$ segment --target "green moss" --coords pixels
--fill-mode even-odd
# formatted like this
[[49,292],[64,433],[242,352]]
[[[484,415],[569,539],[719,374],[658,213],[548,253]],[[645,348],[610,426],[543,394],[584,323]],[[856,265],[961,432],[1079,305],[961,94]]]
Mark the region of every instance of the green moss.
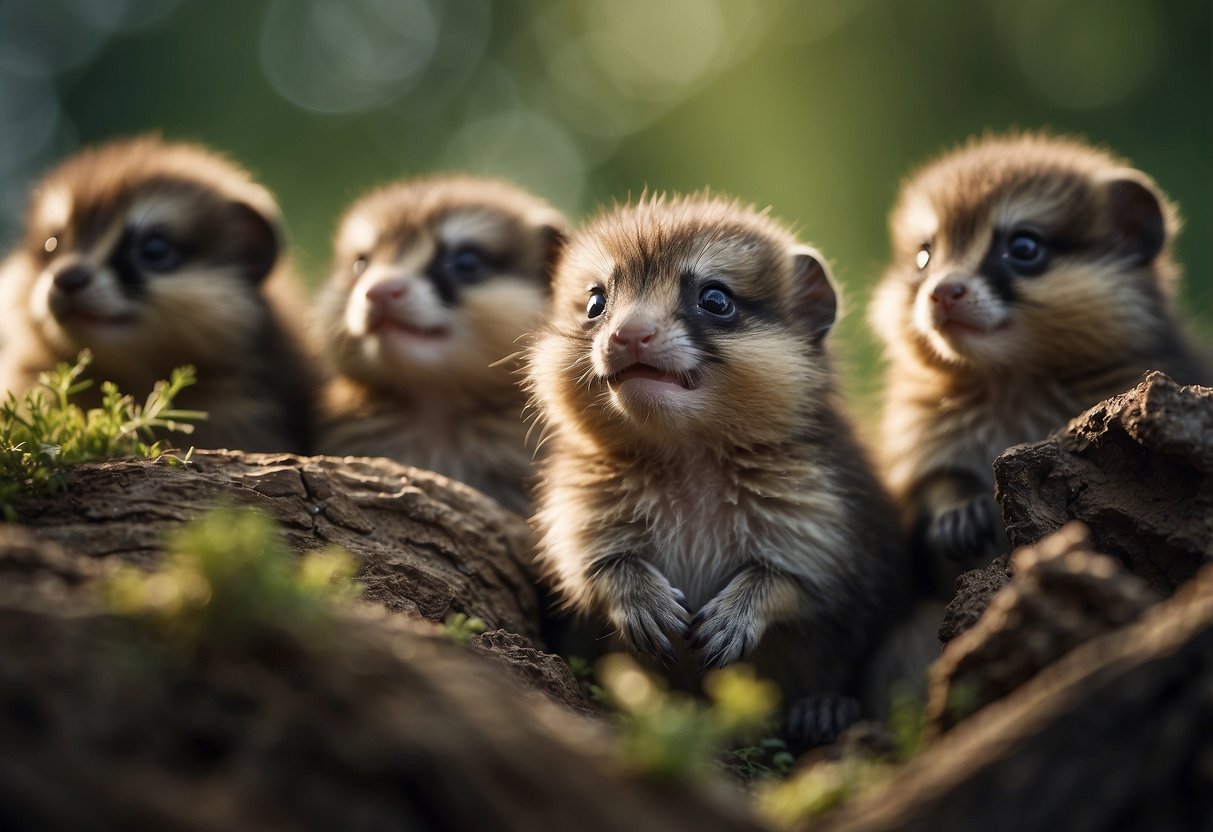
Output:
[[952,685],[947,694],[946,709],[953,723],[958,722],[977,710],[979,706],[979,691],[976,685],[972,683],[959,682]]
[[846,758],[841,760],[820,761],[794,774],[784,782],[769,785],[756,796],[756,806],[762,816],[778,828],[799,828],[850,800],[861,792],[884,783],[897,768],[890,763],[854,758]]
[[468,646],[476,636],[484,632],[487,628],[486,622],[478,617],[470,617],[463,613],[454,613],[446,618],[442,628],[443,634],[456,643],[462,646]]
[[706,703],[684,693],[669,691],[660,680],[645,671],[627,656],[617,654],[605,657],[597,666],[597,674],[608,701],[616,710],[616,721],[624,764],[641,774],[660,780],[695,781],[721,766],[720,760],[730,745],[740,741],[751,745],[752,738],[768,728],[770,719],[778,700],[778,689],[770,682],[756,678],[750,668],[740,665],[713,672],[704,681],[709,699]]
[[840,759],[820,760],[794,773],[786,781],[766,783],[756,796],[756,807],[761,815],[778,828],[800,828],[868,790],[882,786],[907,762],[922,751],[925,746],[924,733],[924,713],[922,703],[907,685],[892,690],[892,708],[888,724],[895,743],[897,753],[877,758],[865,755],[862,751],[849,751]]
[[53,371],[40,375],[38,386],[19,399],[10,391],[0,408],[0,512],[7,521],[15,520],[14,500],[25,494],[53,493],[64,487],[63,469],[70,464],[121,457],[155,458],[163,451],[153,433],[154,429],[190,433],[194,428],[189,422],[205,418],[205,413],[173,409],[173,399],[196,380],[192,366],[175,369],[169,380],[158,382],[143,404],[137,404],[110,382],[101,383],[102,407],[85,410],[71,402],[72,397],[93,385],[83,377],[92,355],[85,350],[75,365],[61,364]]
[[892,693],[892,703],[888,726],[896,742],[899,760],[905,762],[918,755],[926,747],[925,716],[925,707],[918,694],[908,685],[894,686]]
[[335,547],[300,558],[288,549],[275,522],[256,511],[221,508],[181,528],[167,540],[165,558],[158,570],[148,573],[130,566],[119,569],[105,584],[105,597],[112,612],[144,619],[163,637],[191,646],[241,639],[261,628],[280,628],[305,636],[328,626],[334,602],[357,596],[359,587],[351,579],[354,570],[351,556]]

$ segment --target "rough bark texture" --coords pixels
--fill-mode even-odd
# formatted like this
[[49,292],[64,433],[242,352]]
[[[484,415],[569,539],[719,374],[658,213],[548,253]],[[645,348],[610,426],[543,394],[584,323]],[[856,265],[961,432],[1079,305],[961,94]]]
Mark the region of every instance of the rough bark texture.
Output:
[[1014,547],[1032,544],[1074,518],[1090,526],[1095,548],[1120,560],[1154,589],[1168,595],[1213,557],[1213,388],[1182,387],[1160,373],[1152,373],[1142,384],[1087,411],[1046,441],[1013,447],[994,463],[997,496],[1005,516],[1008,537]]
[[393,611],[438,622],[455,612],[483,619],[489,628],[513,635],[480,639],[477,649],[501,661],[517,677],[581,713],[590,711],[565,661],[541,650],[539,593],[532,565],[533,538],[526,522],[477,491],[445,477],[383,459],[315,457],[202,450],[185,466],[159,461],[116,461],[76,466],[68,471],[67,491],[51,496],[26,499],[16,505],[22,524],[36,530],[38,538],[93,557],[113,557],[148,568],[158,561],[165,534],[220,504],[255,507],[279,521],[289,546],[300,554],[336,543],[355,555],[365,598]]
[[624,774],[596,727],[513,683],[499,667],[437,635],[434,627],[368,606],[334,608],[331,618],[302,632],[275,620],[253,625],[238,638],[182,644],[146,621],[106,613],[88,583],[103,567],[11,527],[0,531],[0,805],[0,828],[11,830],[269,830],[285,829],[350,830],[753,830],[733,794],[701,794],[677,784],[651,784]]
[[1087,527],[1073,522],[1035,546],[1018,549],[1013,556],[1013,580],[995,596],[976,625],[948,644],[941,657],[930,667],[930,688],[926,715],[928,736],[938,735],[985,706],[1004,697],[1078,645],[1134,621],[1159,598],[1141,580],[1126,572],[1116,561],[1093,552]]
[[1070,832],[1128,832],[1145,829],[1161,832],[1208,829],[1213,810],[1213,567],[1208,567],[1171,599],[1148,610],[1139,622],[1083,644],[1014,692],[948,733],[879,791],[842,810],[817,829],[839,832],[986,830],[1064,829]]
[[482,633],[474,639],[473,646],[508,669],[515,678],[529,688],[542,691],[556,701],[585,716],[599,716],[599,712],[590,708],[578,682],[566,662],[561,657],[535,649],[522,636],[503,630],[496,630]]
[[1011,555],[1007,554],[998,557],[986,568],[972,570],[961,574],[957,579],[957,590],[951,601],[946,605],[939,631],[939,639],[945,645],[972,627],[980,618],[997,592],[1010,582],[1012,576]]
[[207,451],[196,452],[188,465],[171,465],[164,461],[119,461],[82,465],[69,469],[67,492],[23,501],[16,506],[22,524],[37,529],[39,538],[54,541],[72,551],[94,556],[115,555],[126,561],[147,566],[156,562],[165,533],[223,503],[259,508],[282,524],[289,545],[300,554],[337,543],[356,555],[366,598],[392,610],[439,622],[456,611],[480,617],[493,629],[501,628],[524,637],[533,647],[539,635],[539,600],[531,564],[533,539],[526,522],[471,488],[441,476],[380,459],[316,457]]

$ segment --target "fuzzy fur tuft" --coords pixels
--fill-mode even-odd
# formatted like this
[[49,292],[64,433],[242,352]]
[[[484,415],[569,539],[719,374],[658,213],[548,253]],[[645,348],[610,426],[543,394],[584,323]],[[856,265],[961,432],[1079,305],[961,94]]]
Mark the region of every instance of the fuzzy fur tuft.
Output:
[[787,704],[812,694],[852,692],[860,663],[899,604],[900,563],[892,511],[838,407],[824,336],[837,311],[835,292],[823,260],[772,219],[741,204],[705,195],[654,198],[605,211],[572,237],[556,273],[551,317],[528,352],[528,385],[548,433],[536,524],[542,538],[540,560],[571,607],[606,618],[632,650],[657,656],[682,670],[748,661],[782,685]]
[[[20,393],[34,384],[39,373],[89,347],[95,358],[90,373],[99,380],[113,380],[123,391],[141,399],[177,365],[194,364],[200,381],[176,400],[180,407],[208,411],[209,418],[183,441],[201,447],[225,447],[259,451],[305,451],[309,445],[313,384],[299,334],[292,329],[301,304],[295,280],[284,252],[284,230],[274,198],[239,167],[199,145],[166,142],[149,135],[80,151],[48,174],[33,191],[27,215],[24,241],[10,254],[0,279],[0,328],[6,341],[0,353],[0,387]],[[154,268],[140,260],[140,246],[151,236],[174,261]]]
[[329,359],[334,379],[329,385],[319,447],[322,453],[386,457],[439,472],[479,488],[512,510],[530,513],[531,453],[522,416],[525,397],[517,383],[519,340],[538,324],[548,301],[550,269],[567,233],[565,220],[544,201],[509,184],[493,180],[451,176],[396,183],[374,191],[355,202],[338,225],[333,272],[316,305],[319,350]]
[[[1170,253],[1179,223],[1177,210],[1149,177],[1107,152],[1069,138],[1022,134],[978,139],[924,167],[906,182],[890,220],[894,257],[874,297],[869,320],[887,347],[889,366],[882,446],[884,472],[935,591],[946,596],[955,575],[1006,543],[992,495],[992,460],[1008,446],[1043,438],[1086,408],[1135,384],[1142,374],[1158,368],[1189,384],[1211,378],[1183,336],[1171,306],[1180,272]],[[1016,259],[1022,252],[1036,252],[1034,262]]]

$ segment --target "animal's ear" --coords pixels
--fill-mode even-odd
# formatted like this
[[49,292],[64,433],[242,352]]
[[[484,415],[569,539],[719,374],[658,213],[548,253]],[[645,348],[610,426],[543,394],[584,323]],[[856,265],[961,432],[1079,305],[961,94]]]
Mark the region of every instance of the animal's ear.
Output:
[[821,254],[810,246],[798,245],[791,250],[794,289],[793,298],[793,310],[798,320],[815,341],[820,341],[830,330],[838,317],[838,296],[830,273]]
[[1169,235],[1167,211],[1162,195],[1150,180],[1135,170],[1119,171],[1104,182],[1109,220],[1115,250],[1118,255],[1130,260],[1134,265],[1145,265],[1153,261],[1165,246]]
[[232,237],[236,260],[243,272],[255,283],[262,281],[272,270],[284,245],[284,234],[276,217],[272,218],[245,202],[232,202],[230,208],[232,219]]
[[527,218],[530,225],[536,229],[542,246],[542,261],[543,277],[550,290],[554,276],[556,266],[567,242],[569,235],[568,223],[564,216],[554,209],[546,208],[531,213]]

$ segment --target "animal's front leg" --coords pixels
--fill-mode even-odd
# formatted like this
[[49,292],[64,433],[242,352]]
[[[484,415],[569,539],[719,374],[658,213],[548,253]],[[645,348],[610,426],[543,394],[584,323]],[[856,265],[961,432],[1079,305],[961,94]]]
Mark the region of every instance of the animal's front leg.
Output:
[[691,622],[692,637],[691,648],[700,651],[701,668],[723,667],[748,655],[758,644],[768,626],[796,615],[801,607],[803,593],[798,583],[787,575],[760,565],[752,565],[744,568],[715,596],[701,609]]
[[633,651],[647,653],[668,662],[675,661],[675,651],[671,637],[687,639],[689,613],[683,593],[671,585],[666,577],[649,562],[635,555],[626,554],[606,557],[594,562],[588,573],[593,595],[621,636]]
[[922,482],[916,490],[915,499],[918,505],[918,534],[932,557],[963,563],[969,563],[988,555],[995,542],[997,523],[997,510],[990,485],[973,475],[957,471],[940,471]]

